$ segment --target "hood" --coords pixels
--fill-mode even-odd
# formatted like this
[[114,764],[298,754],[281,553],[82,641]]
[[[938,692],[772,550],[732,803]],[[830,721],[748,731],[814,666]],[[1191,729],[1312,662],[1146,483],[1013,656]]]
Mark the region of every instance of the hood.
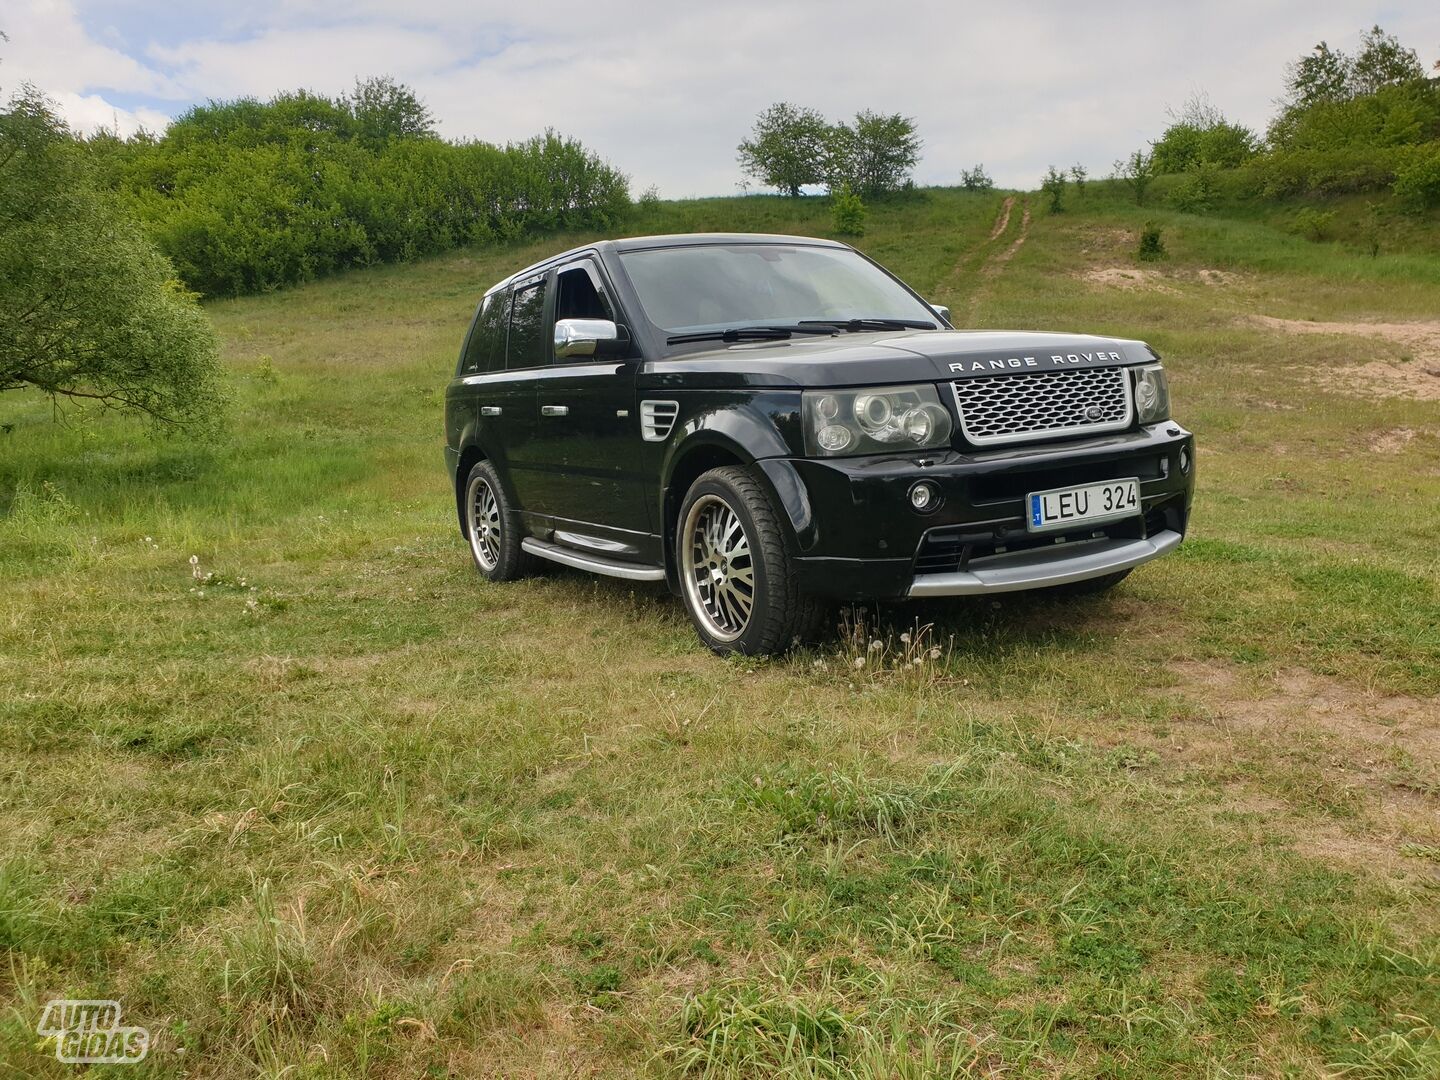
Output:
[[794,388],[859,386],[944,381],[1003,373],[1153,363],[1159,356],[1144,342],[1084,335],[1029,332],[931,330],[839,335],[819,338],[809,337],[769,342],[746,342],[646,363],[638,377],[641,388],[789,387]]

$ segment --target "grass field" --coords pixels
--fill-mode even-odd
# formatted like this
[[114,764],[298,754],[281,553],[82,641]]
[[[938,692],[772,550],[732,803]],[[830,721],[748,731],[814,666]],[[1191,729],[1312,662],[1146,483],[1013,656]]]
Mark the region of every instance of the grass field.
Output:
[[[440,451],[441,391],[478,292],[505,273],[578,237],[376,269],[269,296],[212,304],[237,394],[230,435],[211,448],[153,442],[115,418],[55,424],[47,404],[13,393],[0,407],[0,726],[0,1070],[64,1076],[34,1028],[49,998],[115,998],[154,1038],[149,1059],[112,1076],[1234,1076],[1436,1077],[1440,1067],[1440,399],[1440,265],[1427,242],[1379,255],[1293,237],[1269,221],[1141,212],[1094,184],[1058,216],[1020,195],[996,237],[1003,196],[940,191],[872,211],[863,246],[970,326],[1077,329],[1147,338],[1168,360],[1176,414],[1200,438],[1199,493],[1188,543],[1102,600],[969,602],[855,612],[830,644],[773,662],[721,661],[700,649],[678,603],[665,593],[555,570],[510,587],[479,582],[456,532]],[[631,233],[709,229],[827,232],[824,201],[755,198],[663,204],[630,224]],[[1149,216],[1163,225],[1168,260],[1135,264],[1136,231]]]

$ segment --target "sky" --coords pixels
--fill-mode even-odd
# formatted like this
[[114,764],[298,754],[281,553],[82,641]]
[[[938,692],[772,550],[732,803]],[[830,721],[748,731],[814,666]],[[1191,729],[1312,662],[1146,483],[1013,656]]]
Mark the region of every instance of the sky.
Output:
[[413,87],[431,108],[444,137],[504,143],[551,128],[578,138],[630,176],[635,194],[653,185],[665,197],[732,194],[741,189],[735,149],[760,110],[780,99],[810,106],[836,121],[865,108],[912,117],[924,142],[916,183],[955,184],[962,169],[980,162],[1002,186],[1035,188],[1049,165],[1083,164],[1093,177],[1164,130],[1168,112],[1201,92],[1229,118],[1262,131],[1283,88],[1284,66],[1321,40],[1351,50],[1364,30],[1377,22],[1419,53],[1427,67],[1440,57],[1440,2],[1417,0],[1380,4],[1318,0],[1120,0],[1108,3],[831,0],[609,0],[528,0],[501,4],[478,0],[247,0],[246,4],[124,0],[3,0],[0,11],[0,90],[6,95],[27,80],[48,93],[75,128],[158,129],[195,102],[300,89],[337,95],[361,77],[387,74]]

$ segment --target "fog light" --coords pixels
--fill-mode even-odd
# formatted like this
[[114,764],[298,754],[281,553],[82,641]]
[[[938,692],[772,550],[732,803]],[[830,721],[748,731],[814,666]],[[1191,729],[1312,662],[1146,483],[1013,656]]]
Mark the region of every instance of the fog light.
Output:
[[918,512],[927,512],[936,508],[939,504],[939,492],[932,484],[922,481],[912,486],[909,495],[912,508]]
[[1179,452],[1179,466],[1182,472],[1188,475],[1191,465],[1190,456],[1188,448],[1182,447]]

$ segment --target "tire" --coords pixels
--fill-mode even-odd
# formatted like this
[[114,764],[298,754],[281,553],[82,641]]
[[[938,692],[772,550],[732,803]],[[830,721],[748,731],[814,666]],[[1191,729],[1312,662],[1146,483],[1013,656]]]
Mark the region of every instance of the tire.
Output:
[[514,580],[525,575],[529,568],[531,558],[520,548],[521,537],[514,523],[514,515],[495,468],[487,461],[480,461],[472,467],[466,479],[463,498],[464,531],[475,566],[481,575],[490,581],[501,582]]
[[716,654],[771,655],[783,652],[797,640],[811,636],[824,610],[818,599],[801,595],[781,522],[764,488],[749,471],[736,465],[706,471],[689,489],[679,511],[675,543],[676,564],[684,602],[700,640]]
[[1098,595],[1113,588],[1131,574],[1131,568],[1092,578],[1051,587],[1042,591],[1047,595],[1058,597],[1074,597]]

